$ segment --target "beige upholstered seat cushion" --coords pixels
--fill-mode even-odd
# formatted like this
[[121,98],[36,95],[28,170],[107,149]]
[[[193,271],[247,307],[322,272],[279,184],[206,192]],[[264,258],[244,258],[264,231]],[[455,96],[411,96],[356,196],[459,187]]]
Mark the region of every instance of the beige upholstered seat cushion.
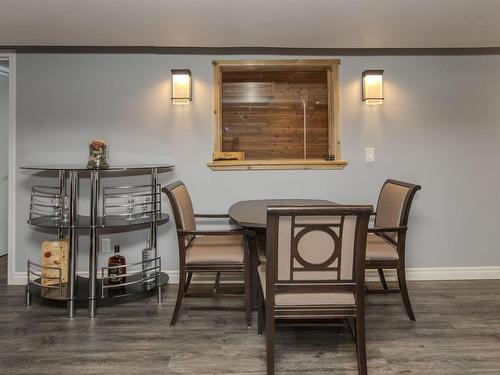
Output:
[[[355,305],[355,300],[354,293],[336,292],[332,293],[281,293],[275,295],[275,305],[280,306],[295,306],[334,305]],[[265,299],[266,291],[266,265],[260,265],[258,268],[258,272],[261,285]]]
[[399,260],[398,254],[396,248],[381,237],[371,233],[367,237],[366,259],[375,261],[390,260]]
[[210,236],[205,236],[201,235],[194,238],[189,244],[186,255],[186,264],[227,263],[243,263],[244,257],[244,250],[245,242],[243,235],[232,235]]

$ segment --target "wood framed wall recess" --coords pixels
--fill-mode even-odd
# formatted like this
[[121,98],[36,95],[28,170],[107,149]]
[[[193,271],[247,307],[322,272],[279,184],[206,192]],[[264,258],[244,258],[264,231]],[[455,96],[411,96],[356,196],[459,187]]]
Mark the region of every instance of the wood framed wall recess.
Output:
[[245,61],[236,60],[214,61],[214,100],[215,132],[214,155],[225,153],[243,153],[244,160],[213,160],[207,164],[212,170],[285,169],[341,169],[348,163],[341,158],[340,147],[338,68],[341,60],[333,59],[309,59],[307,60],[267,60]]

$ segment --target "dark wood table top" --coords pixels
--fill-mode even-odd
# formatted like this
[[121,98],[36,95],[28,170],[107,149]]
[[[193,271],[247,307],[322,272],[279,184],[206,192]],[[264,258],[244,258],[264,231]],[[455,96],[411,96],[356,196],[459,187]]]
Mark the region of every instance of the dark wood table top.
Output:
[[337,203],[326,200],[312,199],[265,199],[261,200],[254,200],[240,201],[232,205],[229,209],[229,215],[235,222],[244,227],[257,228],[265,228],[267,220],[267,207],[274,205],[324,205],[335,204]]

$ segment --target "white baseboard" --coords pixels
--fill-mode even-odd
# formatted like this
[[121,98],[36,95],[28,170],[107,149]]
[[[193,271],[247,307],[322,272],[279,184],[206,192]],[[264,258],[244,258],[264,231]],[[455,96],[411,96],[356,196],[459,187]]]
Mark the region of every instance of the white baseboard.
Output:
[[[412,281],[465,280],[500,279],[500,266],[494,267],[444,267],[422,268],[407,268],[407,280]],[[214,274],[210,273],[201,273],[193,275],[193,283],[214,283]],[[26,272],[14,272],[10,281],[10,285],[26,285]],[[227,273],[221,279],[221,283],[242,282],[242,278],[238,275]],[[179,279],[179,274],[177,270],[166,271],[165,272],[170,276],[169,283],[177,284]],[[379,281],[377,271],[373,270],[366,270],[366,281]],[[386,270],[386,276],[387,280],[396,280],[396,274],[394,270]],[[87,276],[87,272],[79,272],[80,275]]]
[[500,266],[491,266],[487,267],[445,267],[423,268],[407,268],[407,279],[411,281],[455,280],[471,280],[494,279],[500,279]]

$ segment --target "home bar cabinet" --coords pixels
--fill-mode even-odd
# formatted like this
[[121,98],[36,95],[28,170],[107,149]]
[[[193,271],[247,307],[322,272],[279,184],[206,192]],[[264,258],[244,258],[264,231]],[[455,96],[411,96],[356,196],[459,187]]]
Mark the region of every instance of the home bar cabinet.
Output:
[[[59,240],[67,244],[67,260],[64,267],[52,267],[28,260],[27,265],[26,305],[30,306],[33,294],[47,300],[66,301],[67,317],[74,317],[76,301],[88,300],[88,314],[91,318],[96,316],[97,300],[125,296],[143,291],[144,284],[153,281],[158,294],[158,302],[161,302],[161,286],[168,281],[168,275],[161,272],[161,259],[158,255],[157,244],[157,234],[158,226],[169,221],[169,216],[161,211],[161,187],[158,183],[158,174],[172,170],[174,166],[170,164],[144,165],[112,166],[105,169],[90,169],[86,167],[74,165],[26,166],[21,169],[58,178],[57,186],[32,186],[30,203],[29,224],[36,227],[57,232]],[[154,250],[154,258],[124,265],[126,274],[121,283],[110,282],[110,276],[106,276],[106,271],[120,266],[101,266],[101,277],[98,278],[99,233],[123,232],[150,227],[151,246]],[[88,278],[77,275],[78,245],[79,236],[86,233],[89,235]],[[149,176],[149,182],[144,184],[121,186],[106,186],[101,189],[101,182],[103,178],[128,175],[141,176]],[[87,177],[90,185],[89,215],[79,214],[80,198],[79,194],[81,177]],[[135,272],[128,272],[135,267],[140,269]]]

